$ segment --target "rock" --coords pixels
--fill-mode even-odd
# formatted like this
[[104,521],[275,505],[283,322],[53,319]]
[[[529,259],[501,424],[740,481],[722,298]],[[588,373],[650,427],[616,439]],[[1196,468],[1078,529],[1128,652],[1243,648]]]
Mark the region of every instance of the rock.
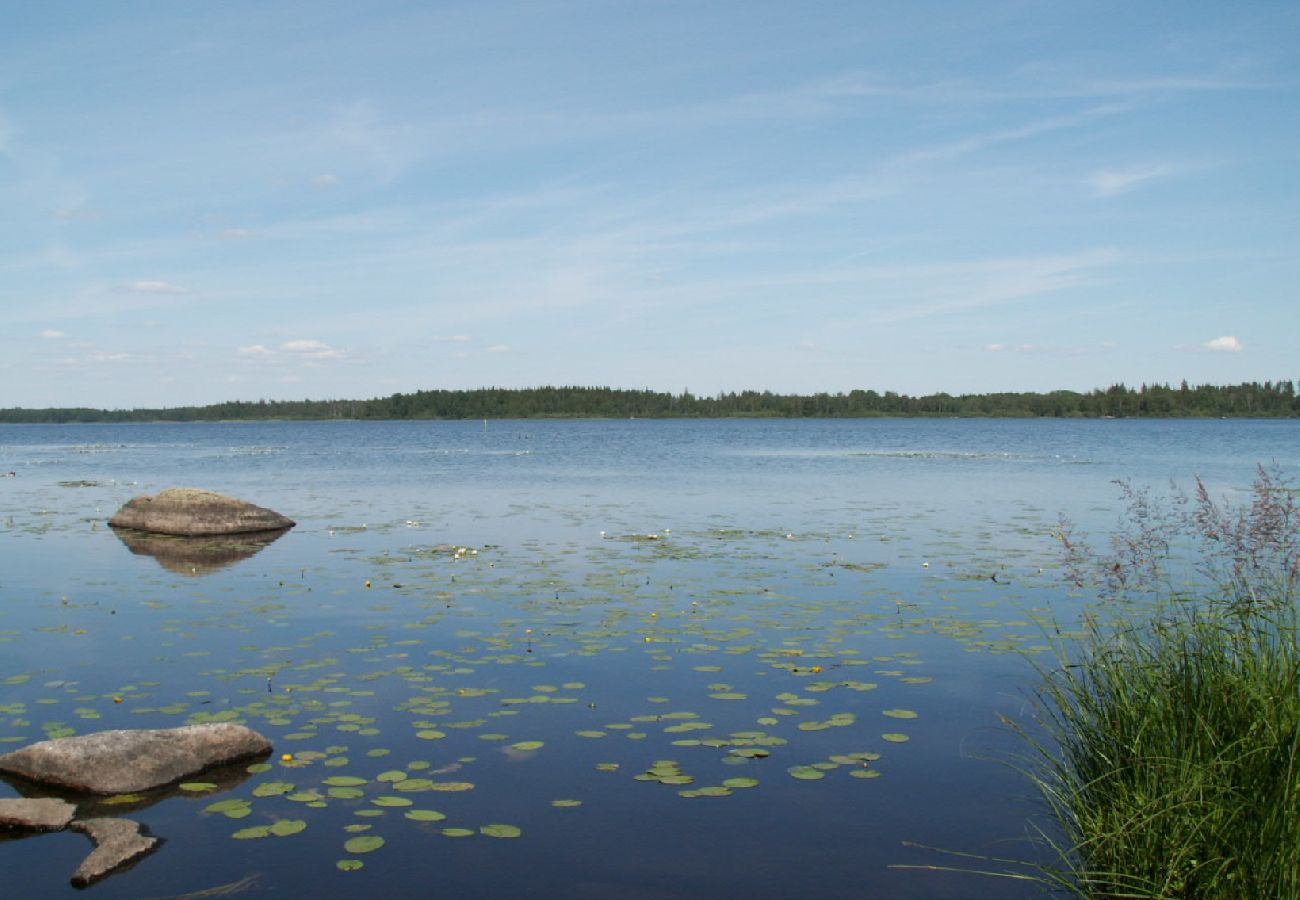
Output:
[[245,726],[229,723],[184,726],[172,729],[107,731],[38,742],[0,757],[0,771],[34,782],[77,793],[124,794],[159,788],[209,767],[270,753],[272,745],[266,738]]
[[162,842],[158,838],[145,834],[140,824],[131,820],[116,818],[99,818],[74,821],[70,826],[72,830],[87,834],[95,845],[95,849],[81,862],[70,880],[75,887],[84,887],[104,877],[120,867],[139,859],[157,847]]
[[76,810],[75,805],[59,799],[46,798],[44,799],[0,799],[0,833],[29,831],[38,832],[60,831],[67,827],[71,821]]
[[296,522],[275,512],[232,497],[195,488],[172,488],[160,492],[156,495],[136,497],[125,503],[109,521],[110,526],[154,533],[187,536],[202,536],[283,530],[294,526]]

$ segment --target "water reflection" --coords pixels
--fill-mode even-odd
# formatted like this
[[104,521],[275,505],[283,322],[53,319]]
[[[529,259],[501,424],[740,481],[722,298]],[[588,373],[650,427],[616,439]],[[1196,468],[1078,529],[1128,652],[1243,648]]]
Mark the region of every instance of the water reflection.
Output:
[[209,537],[185,537],[150,533],[115,527],[114,532],[132,553],[152,557],[164,568],[174,573],[194,577],[209,575],[252,557],[289,530],[285,529]]

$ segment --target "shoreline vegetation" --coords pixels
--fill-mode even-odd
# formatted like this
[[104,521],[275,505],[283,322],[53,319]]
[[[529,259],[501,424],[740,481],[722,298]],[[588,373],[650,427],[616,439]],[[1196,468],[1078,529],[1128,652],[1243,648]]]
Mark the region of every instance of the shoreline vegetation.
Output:
[[1224,385],[1142,385],[1136,388],[1119,384],[1091,391],[1013,392],[955,395],[939,393],[920,396],[856,389],[845,393],[787,394],[753,391],[719,393],[713,396],[601,387],[558,386],[512,389],[425,390],[364,400],[233,401],[203,406],[124,409],[62,408],[0,408],[0,424],[160,422],[206,422],[252,420],[340,420],[606,418],[870,418],[874,417],[1065,418],[1292,418],[1300,416],[1300,401],[1295,382],[1285,380]]
[[1128,513],[1108,551],[1095,551],[1061,523],[1068,578],[1077,585],[1095,584],[1110,608],[1075,642],[1058,636],[1056,657],[1037,692],[1047,741],[1022,733],[1030,751],[1024,767],[1063,839],[1042,838],[1055,849],[1061,863],[1040,870],[1044,884],[1082,898],[1252,898],[1300,896],[1300,609],[1300,503],[1281,470],[1260,468],[1249,502],[1234,506],[1216,501],[1198,479],[1195,494],[1162,501],[1125,485]]

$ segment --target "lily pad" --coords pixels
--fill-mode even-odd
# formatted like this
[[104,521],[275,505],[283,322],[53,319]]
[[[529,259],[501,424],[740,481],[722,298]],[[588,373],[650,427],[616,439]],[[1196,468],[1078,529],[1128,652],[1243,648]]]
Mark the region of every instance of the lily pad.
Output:
[[263,825],[247,827],[239,830],[230,835],[233,839],[240,840],[263,838],[267,837],[271,834],[271,830],[270,826]]
[[357,854],[372,852],[380,848],[385,844],[385,840],[381,836],[375,835],[362,835],[350,839],[345,842],[344,847],[348,853]]
[[490,837],[499,838],[516,838],[521,836],[522,830],[516,826],[498,823],[483,825],[479,830],[483,834]]
[[787,771],[792,777],[802,780],[816,780],[826,777],[824,772],[811,766],[805,765],[791,767]]
[[304,820],[292,819],[280,819],[273,823],[269,828],[270,833],[278,837],[288,836],[302,832],[307,828],[307,824]]
[[294,791],[295,787],[292,783],[284,782],[265,782],[257,786],[252,792],[253,796],[261,798],[286,795]]
[[411,809],[404,814],[406,818],[414,821],[429,822],[443,821],[447,818],[445,814],[434,810],[420,809]]

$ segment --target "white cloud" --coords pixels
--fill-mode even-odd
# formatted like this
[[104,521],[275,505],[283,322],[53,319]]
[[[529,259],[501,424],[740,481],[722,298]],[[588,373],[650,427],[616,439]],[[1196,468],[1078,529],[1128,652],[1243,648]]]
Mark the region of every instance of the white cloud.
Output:
[[53,329],[47,329],[40,332],[39,337],[47,339],[57,339],[66,337],[65,333],[61,331]]
[[138,293],[165,294],[177,295],[189,293],[187,288],[162,280],[135,280],[121,286],[120,290]]
[[341,184],[342,179],[338,176],[333,174],[323,174],[315,177],[312,182],[316,187],[332,187]]
[[272,355],[272,351],[260,344],[238,347],[238,355],[243,357],[256,358],[263,358]]
[[502,353],[509,352],[510,348],[508,345],[502,344],[495,344],[486,348],[488,352],[495,353]]
[[254,236],[254,231],[244,228],[226,228],[219,232],[218,237],[224,240],[237,240],[250,238]]
[[989,352],[1001,352],[1007,349],[1006,345],[1001,343],[993,343],[986,345],[985,349]]
[[1204,343],[1202,346],[1207,349],[1212,351],[1227,352],[1239,352],[1243,350],[1244,345],[1234,336],[1227,335],[1218,337]]
[[1087,177],[1086,182],[1096,197],[1112,197],[1126,193],[1149,181],[1174,174],[1176,168],[1163,164],[1147,164],[1118,168],[1105,168],[1092,173]]
[[335,348],[321,341],[312,339],[296,339],[282,343],[280,349],[304,359],[313,360],[338,359],[344,358],[348,353],[344,350]]

